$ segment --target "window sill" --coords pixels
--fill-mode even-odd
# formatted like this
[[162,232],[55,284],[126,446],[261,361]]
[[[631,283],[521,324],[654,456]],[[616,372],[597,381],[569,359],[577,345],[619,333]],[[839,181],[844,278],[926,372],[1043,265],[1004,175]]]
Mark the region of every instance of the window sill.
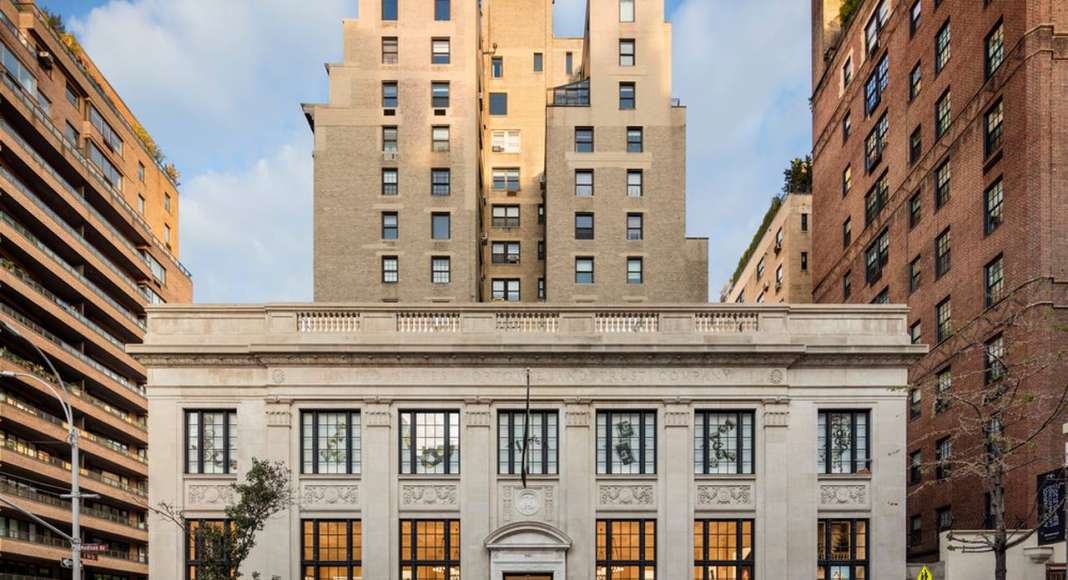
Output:
[[462,475],[458,474],[401,474],[397,476],[397,481],[431,481],[435,480],[450,481],[460,481]]
[[694,481],[721,481],[725,480],[738,481],[757,481],[757,474],[694,474]]
[[189,480],[228,480],[237,481],[237,475],[233,473],[225,474],[191,474],[187,473],[183,474],[183,478]]
[[[558,474],[527,474],[527,481],[560,481],[560,475]],[[521,481],[521,475],[505,474],[498,474],[497,477],[498,481],[507,482]]]
[[303,473],[298,476],[302,480],[329,481],[337,480],[352,481],[359,481],[361,478],[361,474],[303,474]]
[[983,171],[984,175],[988,173],[996,166],[1003,156],[1003,148],[999,147],[996,151],[989,153],[986,157],[983,167]]
[[872,480],[872,473],[868,472],[869,473],[853,473],[831,474],[818,474],[818,481],[824,481],[861,480]]
[[598,474],[595,476],[597,481],[624,481],[628,480],[643,481],[655,481],[659,478],[658,474]]

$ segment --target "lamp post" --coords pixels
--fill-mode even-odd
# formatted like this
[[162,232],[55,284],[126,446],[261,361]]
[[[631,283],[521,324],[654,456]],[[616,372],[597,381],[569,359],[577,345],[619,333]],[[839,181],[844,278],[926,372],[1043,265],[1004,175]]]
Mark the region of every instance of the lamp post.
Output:
[[50,359],[37,345],[23,337],[21,333],[6,322],[0,320],[0,329],[24,340],[34,349],[45,362],[54,375],[60,387],[58,392],[51,383],[31,373],[8,371],[0,371],[0,377],[21,377],[34,380],[46,386],[59,401],[68,425],[68,442],[71,448],[71,493],[61,495],[71,500],[72,520],[71,525],[72,533],[67,537],[71,544],[71,557],[72,579],[82,580],[80,514],[81,498],[98,497],[94,494],[81,494],[80,487],[79,434],[74,422],[73,412],[68,400],[68,392],[64,382]]

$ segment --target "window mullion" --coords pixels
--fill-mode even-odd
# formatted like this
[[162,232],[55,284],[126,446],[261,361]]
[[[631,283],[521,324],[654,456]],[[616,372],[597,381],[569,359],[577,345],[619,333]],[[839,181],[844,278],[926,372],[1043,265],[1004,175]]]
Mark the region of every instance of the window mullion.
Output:
[[[347,456],[346,474],[353,474],[353,449],[352,445],[353,437],[353,412],[349,411],[346,415],[347,426],[346,431],[346,441]],[[351,535],[349,544],[351,544]]]

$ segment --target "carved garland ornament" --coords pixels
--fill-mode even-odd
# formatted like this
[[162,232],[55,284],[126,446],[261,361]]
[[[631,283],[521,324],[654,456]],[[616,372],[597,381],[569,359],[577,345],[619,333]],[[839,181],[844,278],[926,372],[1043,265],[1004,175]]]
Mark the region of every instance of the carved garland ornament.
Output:
[[732,485],[716,484],[712,485],[698,485],[696,501],[698,505],[721,506],[750,506],[754,503],[752,487],[748,485]]
[[820,505],[833,506],[862,506],[867,504],[868,498],[867,485],[820,485]]
[[655,505],[655,495],[653,485],[605,485],[600,487],[599,494],[599,504],[606,506],[648,506]]
[[226,505],[235,501],[235,492],[229,484],[198,484],[196,485],[190,485],[188,489],[188,503],[199,505]]
[[359,486],[353,485],[308,485],[303,488],[301,504],[306,506],[359,505]]
[[401,490],[401,502],[403,506],[458,506],[458,491],[456,485],[402,485]]

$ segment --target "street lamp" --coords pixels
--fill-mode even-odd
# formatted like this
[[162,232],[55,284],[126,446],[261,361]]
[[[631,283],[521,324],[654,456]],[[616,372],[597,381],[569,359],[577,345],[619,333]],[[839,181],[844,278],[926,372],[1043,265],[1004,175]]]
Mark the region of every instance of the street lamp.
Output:
[[60,496],[71,500],[72,512],[72,532],[69,536],[31,514],[34,519],[66,537],[71,544],[71,560],[72,576],[74,580],[83,580],[81,556],[82,549],[80,523],[81,498],[98,497],[94,494],[82,494],[80,490],[79,434],[74,422],[73,412],[68,400],[68,392],[64,382],[50,359],[36,344],[22,336],[20,332],[4,321],[0,320],[0,329],[24,340],[35,350],[48,366],[54,375],[60,387],[58,392],[50,382],[30,373],[11,371],[0,371],[1,377],[21,377],[34,380],[46,386],[61,404],[68,427],[68,442],[71,448],[71,493]]

